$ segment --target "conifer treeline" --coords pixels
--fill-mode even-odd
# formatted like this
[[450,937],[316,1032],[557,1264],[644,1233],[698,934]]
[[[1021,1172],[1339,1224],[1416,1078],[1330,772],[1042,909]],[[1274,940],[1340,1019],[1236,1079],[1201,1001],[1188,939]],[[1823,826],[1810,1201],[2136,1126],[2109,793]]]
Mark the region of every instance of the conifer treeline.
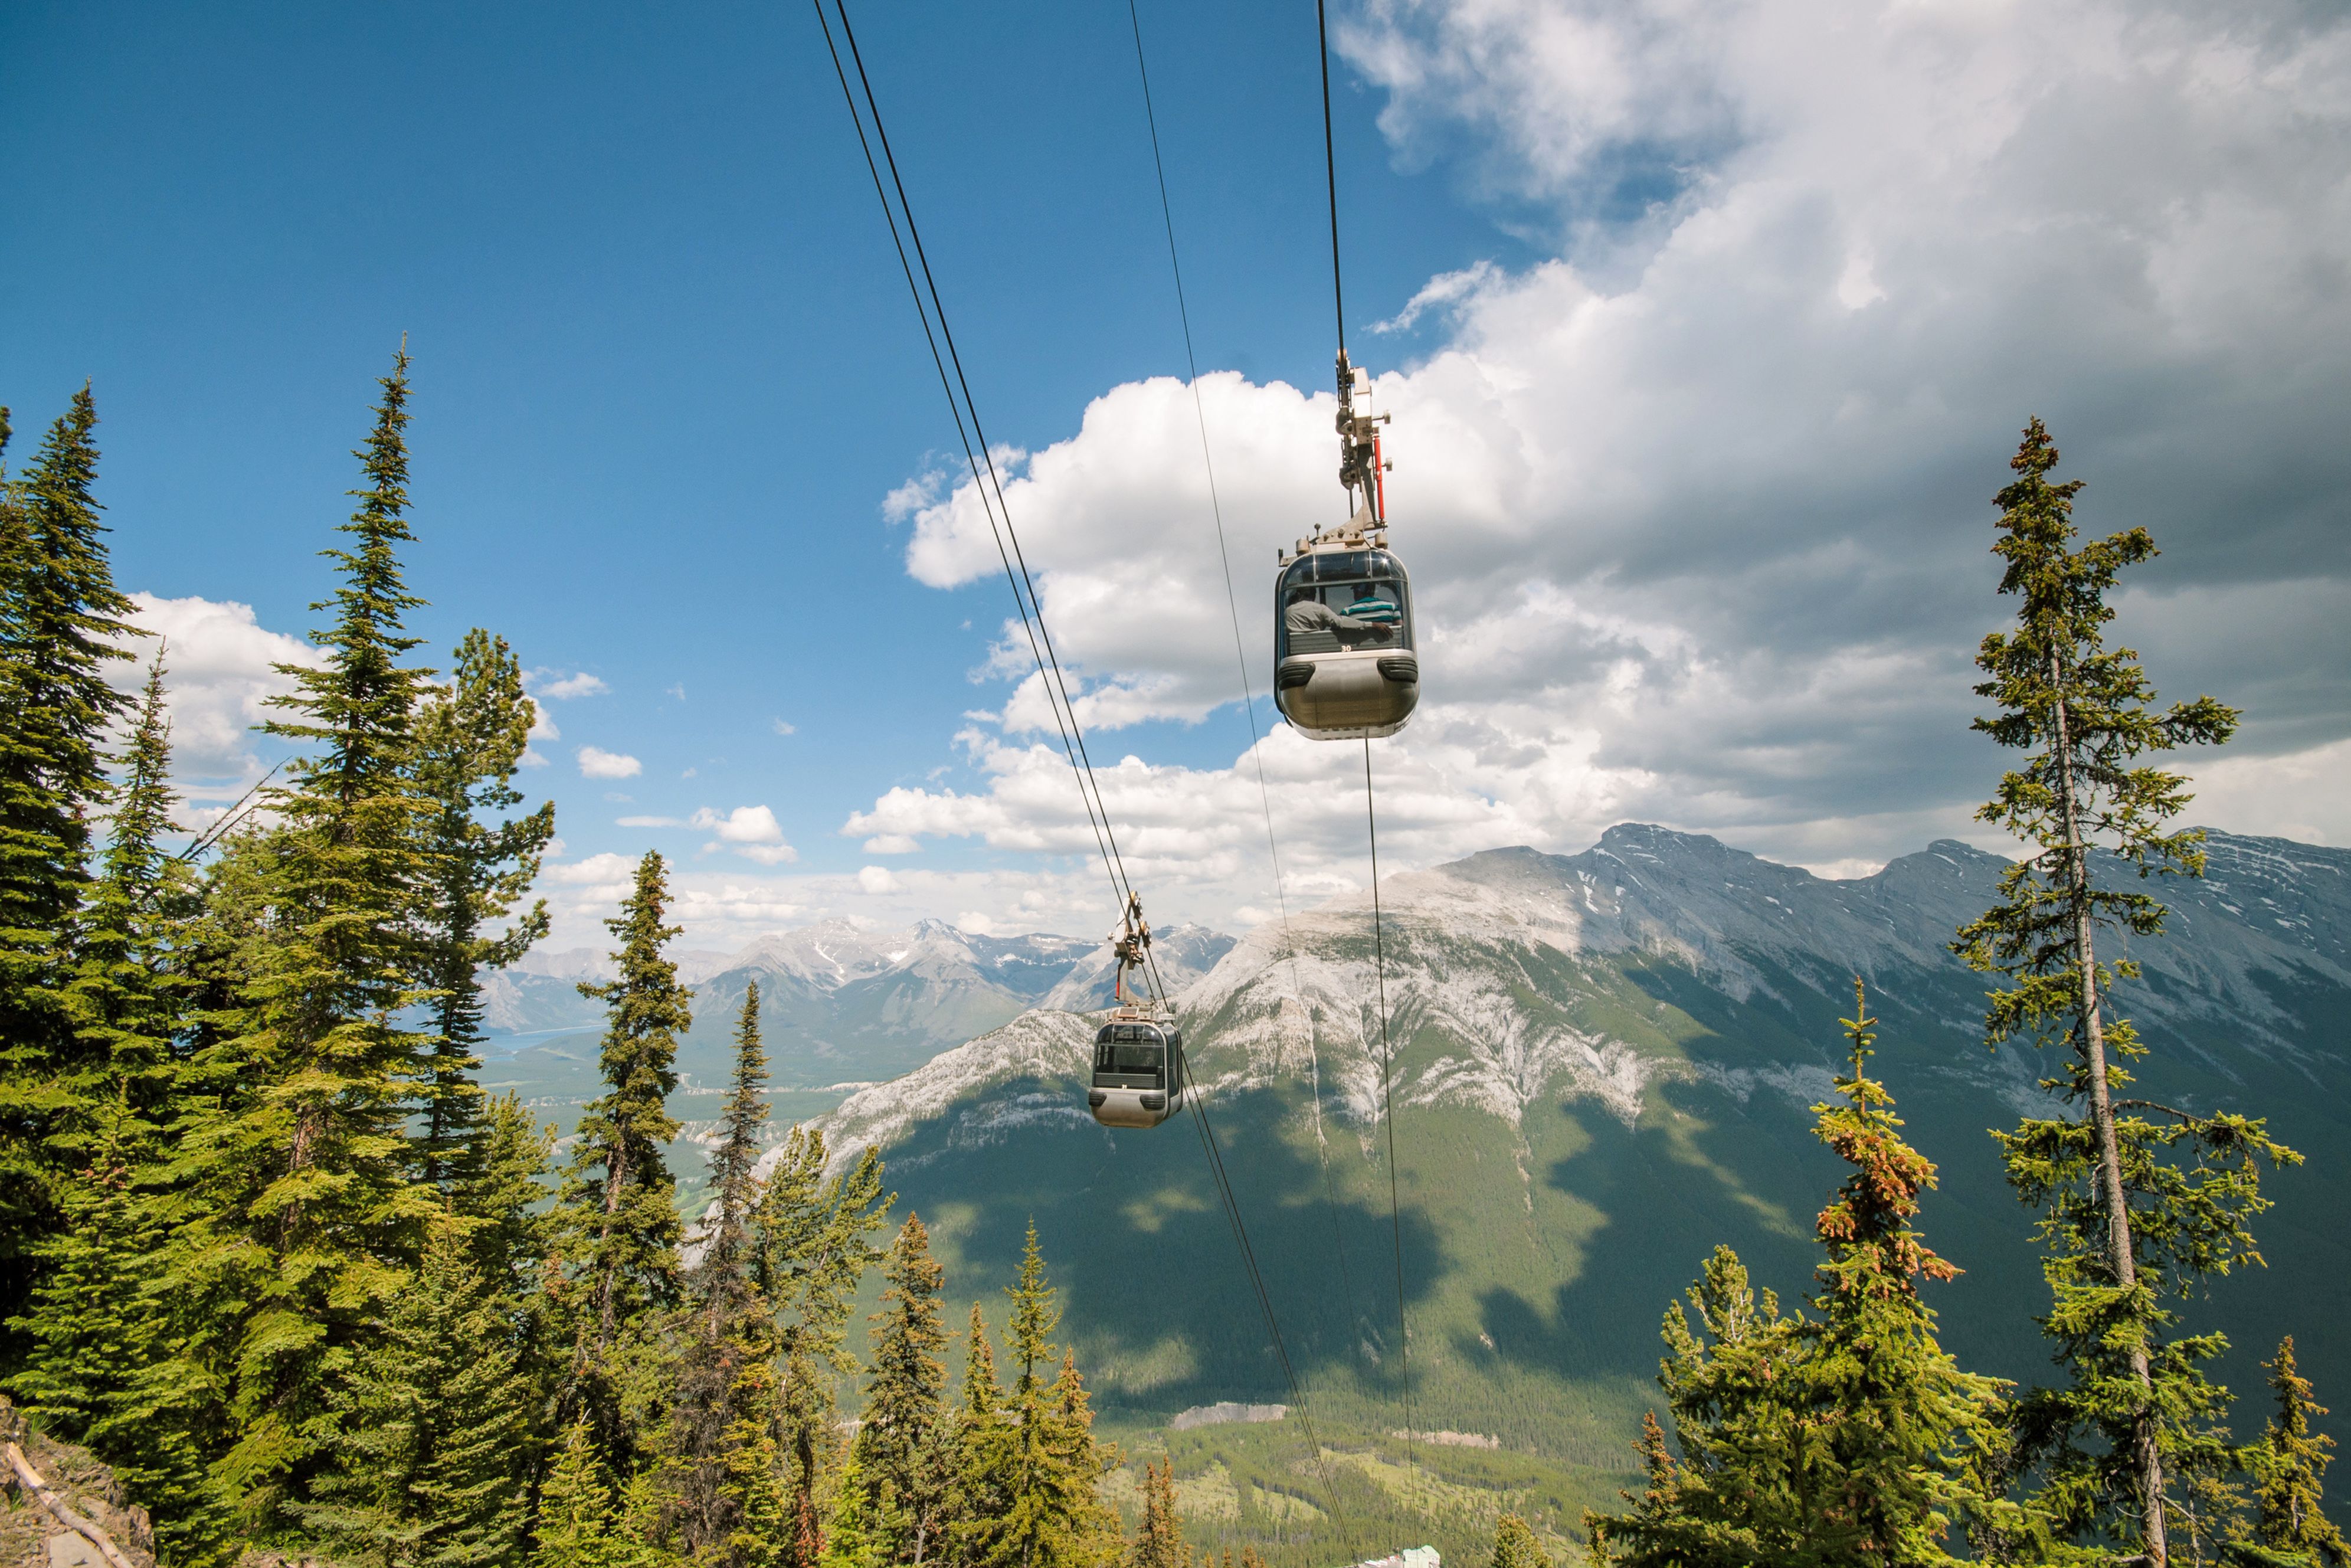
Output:
[[[939,1268],[914,1216],[878,1249],[892,1203],[872,1154],[838,1169],[818,1134],[796,1129],[770,1151],[756,989],[745,1001],[707,1215],[688,1226],[667,1164],[675,1051],[692,1000],[668,957],[666,866],[649,853],[612,921],[617,978],[581,989],[606,1005],[601,1080],[559,1172],[552,1131],[476,1082],[484,971],[512,962],[548,927],[543,905],[522,906],[555,828],[551,806],[526,812],[513,782],[535,716],[515,653],[487,631],[467,632],[445,677],[418,661],[399,549],[409,541],[406,353],[383,379],[317,644],[267,727],[298,753],[245,813],[174,853],[165,648],[141,648],[147,676],[135,700],[106,678],[139,639],[110,576],[99,513],[94,400],[82,391],[19,478],[0,473],[0,1379],[52,1434],[93,1448],[154,1517],[165,1563],[221,1564],[260,1544],[359,1565],[1091,1568],[1123,1556],[1081,1377],[1052,1339],[1060,1317],[1033,1229],[1008,1306],[1009,1389],[975,1307],[961,1389],[949,1387]],[[846,1348],[860,1283],[878,1266],[886,1283],[867,1369]],[[862,1423],[841,1420],[844,1387],[862,1396]]]

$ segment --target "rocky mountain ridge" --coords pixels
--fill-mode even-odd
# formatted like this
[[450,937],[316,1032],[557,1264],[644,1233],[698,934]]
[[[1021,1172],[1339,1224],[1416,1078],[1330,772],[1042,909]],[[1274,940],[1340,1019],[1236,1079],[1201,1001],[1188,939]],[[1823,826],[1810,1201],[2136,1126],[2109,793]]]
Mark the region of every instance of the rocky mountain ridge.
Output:
[[[1840,1172],[1812,1134],[1811,1106],[1829,1095],[1856,974],[1883,1023],[1877,1063],[1917,1145],[1944,1172],[1925,1219],[1936,1247],[1969,1270],[1939,1298],[1950,1343],[1983,1371],[2029,1380],[2042,1364],[2032,1220],[2008,1193],[1988,1131],[2043,1109],[2044,1062],[2029,1044],[1986,1051],[1980,1025],[1986,983],[1948,950],[1956,927],[1994,902],[2001,858],[1945,840],[1858,879],[1827,880],[1692,835],[1626,823],[1577,856],[1504,849],[1387,881],[1382,891],[1387,1015],[1382,1019],[1367,899],[1345,900],[1251,932],[1176,995],[1196,1090],[1204,1093],[1295,1357],[1333,1406],[1365,1427],[1394,1427],[1395,1289],[1405,1290],[1415,1375],[1429,1382],[1418,1425],[1499,1435],[1504,1442],[1613,1469],[1652,1391],[1656,1314],[1724,1240],[1792,1301],[1809,1285],[1811,1219]],[[1092,1019],[1040,1007],[981,1033],[819,1117],[837,1160],[880,1147],[904,1204],[923,1213],[956,1278],[1007,1274],[1031,1215],[1070,1289],[1071,1332],[1100,1367],[1103,1408],[1150,1413],[1283,1398],[1189,1125],[1113,1134],[1092,1124],[1082,1102]],[[2145,970],[2117,998],[2151,1046],[2145,1091],[2171,1103],[2261,1114],[2309,1160],[2269,1180],[2279,1206],[2261,1221],[2270,1273],[2222,1281],[2189,1320],[2230,1324],[2232,1382],[2250,1390],[2276,1333],[2293,1331],[2326,1379],[2351,1380],[2351,852],[2214,832],[2206,879],[2164,881],[2169,933],[2127,946]],[[1388,1214],[1387,1114],[1395,1113],[1398,1212]]]

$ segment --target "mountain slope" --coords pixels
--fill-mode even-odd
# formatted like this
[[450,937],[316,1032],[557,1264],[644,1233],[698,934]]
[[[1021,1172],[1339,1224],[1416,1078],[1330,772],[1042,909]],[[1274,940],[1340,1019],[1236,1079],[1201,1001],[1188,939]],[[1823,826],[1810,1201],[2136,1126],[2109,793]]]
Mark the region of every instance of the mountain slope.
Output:
[[[1827,1094],[1855,973],[1885,1021],[1877,1061],[1916,1143],[1943,1171],[1924,1222],[1933,1245],[1969,1271],[1934,1296],[1952,1348],[1979,1369],[2030,1380],[2046,1366],[2032,1315],[2044,1305],[2026,1213],[2007,1194],[1988,1133],[2039,1102],[2035,1053],[1980,1045],[1983,982],[1949,955],[1950,932],[1992,901],[1999,859],[1945,841],[1866,878],[1834,883],[1692,836],[1626,824],[1572,858],[1504,849],[1390,882],[1383,891],[1393,1074],[1384,1097],[1369,908],[1343,903],[1249,935],[1179,997],[1192,1058],[1294,1362],[1325,1417],[1374,1428],[1404,1426],[1395,1304],[1399,1258],[1409,1321],[1415,1427],[1497,1434],[1508,1446],[1614,1470],[1653,1387],[1658,1317],[1717,1241],[1729,1241],[1785,1297],[1809,1289],[1811,1222],[1841,1171],[1811,1137],[1808,1105]],[[839,1151],[883,1146],[902,1203],[923,1213],[960,1290],[1006,1277],[1033,1213],[1106,1414],[1151,1420],[1190,1406],[1288,1398],[1210,1186],[1193,1118],[1145,1134],[1108,1134],[1084,1115],[1085,1019],[1040,1010],[941,1055],[903,1079],[853,1094],[825,1120]],[[2131,947],[2147,972],[2121,998],[2155,1051],[2145,1090],[2168,1103],[2262,1113],[2310,1163],[2270,1179],[2279,1207],[2260,1222],[2271,1269],[2223,1281],[2188,1318],[2232,1334],[2224,1376],[2257,1393],[2254,1362],[2291,1331],[2321,1389],[2351,1387],[2351,853],[2216,832],[2206,882],[2165,883],[2173,934]],[[1387,1106],[1393,1105],[1399,1209],[1390,1227]]]

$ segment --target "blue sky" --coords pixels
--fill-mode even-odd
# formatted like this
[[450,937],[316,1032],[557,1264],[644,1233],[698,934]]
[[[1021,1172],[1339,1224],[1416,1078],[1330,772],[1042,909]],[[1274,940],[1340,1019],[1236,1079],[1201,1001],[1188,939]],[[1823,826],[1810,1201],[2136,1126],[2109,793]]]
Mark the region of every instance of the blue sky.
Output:
[[[1397,4],[1338,7],[1337,127],[1353,346],[1399,413],[1398,534],[1439,632],[1429,719],[1383,752],[1404,862],[1518,841],[1573,851],[1619,815],[1665,820],[1826,869],[1856,869],[1964,825],[1997,765],[1966,739],[1965,653],[2000,612],[1978,559],[2014,426],[2041,411],[2099,486],[2166,540],[2140,634],[2165,685],[2205,683],[2252,708],[2244,765],[2212,780],[2227,824],[2325,837],[2346,830],[2325,780],[2344,741],[2342,371],[2344,235],[2341,22],[2284,9],[2237,23],[2068,4],[2039,27],[2089,41],[2072,65],[2035,61],[2022,10],[1851,22],[1826,6],[1677,21],[1669,7]],[[163,599],[251,605],[254,645],[309,627],[376,377],[404,330],[414,356],[414,585],[434,647],[485,624],[554,680],[587,673],[605,689],[546,704],[556,728],[526,781],[559,802],[566,933],[583,937],[613,862],[652,845],[681,856],[692,917],[719,940],[834,913],[1090,930],[1102,898],[1070,853],[1077,796],[1033,753],[1000,639],[1007,590],[971,564],[968,501],[935,478],[953,436],[811,13],[784,8],[16,6],[0,16],[0,143],[12,150],[0,280],[0,398],[16,408],[19,460],[75,385],[96,383],[119,580]],[[1346,890],[1364,870],[1343,759],[1282,737],[1249,747],[1188,418],[1182,355],[1124,5],[1092,4],[853,9],[991,437],[1036,456],[1015,497],[1111,757],[1133,753],[1134,831],[1176,913],[1230,925],[1270,907],[1254,762],[1265,762],[1301,899]],[[1328,384],[1331,326],[1311,6],[1142,6],[1194,325],[1233,527],[1245,632],[1261,642],[1267,548],[1336,503],[1325,413],[1288,391]],[[187,699],[249,697],[225,643]],[[2024,235],[2025,264],[1983,262],[1987,217]],[[638,759],[632,777],[583,777],[583,746]],[[928,474],[927,511],[889,517],[884,498]],[[1444,276],[1408,329],[1371,331]],[[1813,90],[1773,62],[1802,48]]]

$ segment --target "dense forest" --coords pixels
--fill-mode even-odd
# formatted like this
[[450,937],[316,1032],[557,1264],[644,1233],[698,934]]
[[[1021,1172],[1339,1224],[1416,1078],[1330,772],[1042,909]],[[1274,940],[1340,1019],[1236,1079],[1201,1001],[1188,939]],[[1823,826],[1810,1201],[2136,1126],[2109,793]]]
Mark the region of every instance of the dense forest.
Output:
[[[162,1563],[225,1564],[259,1549],[356,1565],[789,1564],[791,1568],[1187,1568],[1172,1466],[1146,1467],[1131,1537],[1102,1484],[1123,1459],[1100,1440],[1034,1226],[998,1321],[943,1322],[944,1275],[918,1216],[899,1216],[876,1155],[837,1161],[811,1128],[770,1138],[758,989],[742,1005],[706,1209],[684,1214],[670,1160],[675,1051],[694,999],[669,959],[667,866],[649,852],[609,925],[615,977],[581,989],[604,1007],[601,1090],[563,1151],[518,1102],[479,1087],[483,980],[547,930],[529,892],[556,827],[513,783],[535,716],[514,651],[476,629],[436,668],[409,631],[406,354],[382,381],[316,644],[267,726],[295,759],[200,834],[175,823],[168,714],[172,650],[145,643],[108,566],[92,393],[81,391],[0,498],[0,1385],[45,1432],[90,1449],[152,1515]],[[1938,1343],[1931,1290],[1953,1273],[1914,1225],[1935,1167],[1904,1140],[1859,983],[1835,1097],[1813,1108],[1818,1137],[1851,1171],[1817,1217],[1817,1293],[1786,1309],[1723,1247],[1666,1321],[1660,1407],[1635,1441],[1641,1473],[1618,1511],[1584,1516],[1593,1557],[1637,1564],[2043,1563],[2314,1564],[2347,1559],[2321,1497],[2329,1448],[2289,1338],[2273,1350],[2266,1420],[2241,1441],[2210,1366],[2226,1341],[2181,1319],[2209,1279],[2258,1262],[2263,1178],[2299,1162],[2255,1116],[2185,1111],[2132,1096],[2141,1042],[2110,996],[2136,972],[2107,934],[2161,930],[2160,876],[2200,873],[2199,835],[2170,827],[2189,796],[2159,753],[2228,739],[2237,716],[2209,697],[2162,708],[2134,653],[2105,641],[2119,574],[2155,553],[2143,530],[2079,541],[2053,444],[2037,420],[2017,452],[1996,538],[2017,621],[1979,650],[1990,738],[2022,755],[1980,815],[2023,841],[1996,905],[1953,939],[1990,982],[1986,1037],[2043,1049],[2045,1107],[1998,1136],[2009,1182],[2041,1244],[2058,1386],[2023,1389],[1966,1370]],[[1508,1514],[1494,1535],[1493,1568],[1548,1568],[1544,1539]]]

